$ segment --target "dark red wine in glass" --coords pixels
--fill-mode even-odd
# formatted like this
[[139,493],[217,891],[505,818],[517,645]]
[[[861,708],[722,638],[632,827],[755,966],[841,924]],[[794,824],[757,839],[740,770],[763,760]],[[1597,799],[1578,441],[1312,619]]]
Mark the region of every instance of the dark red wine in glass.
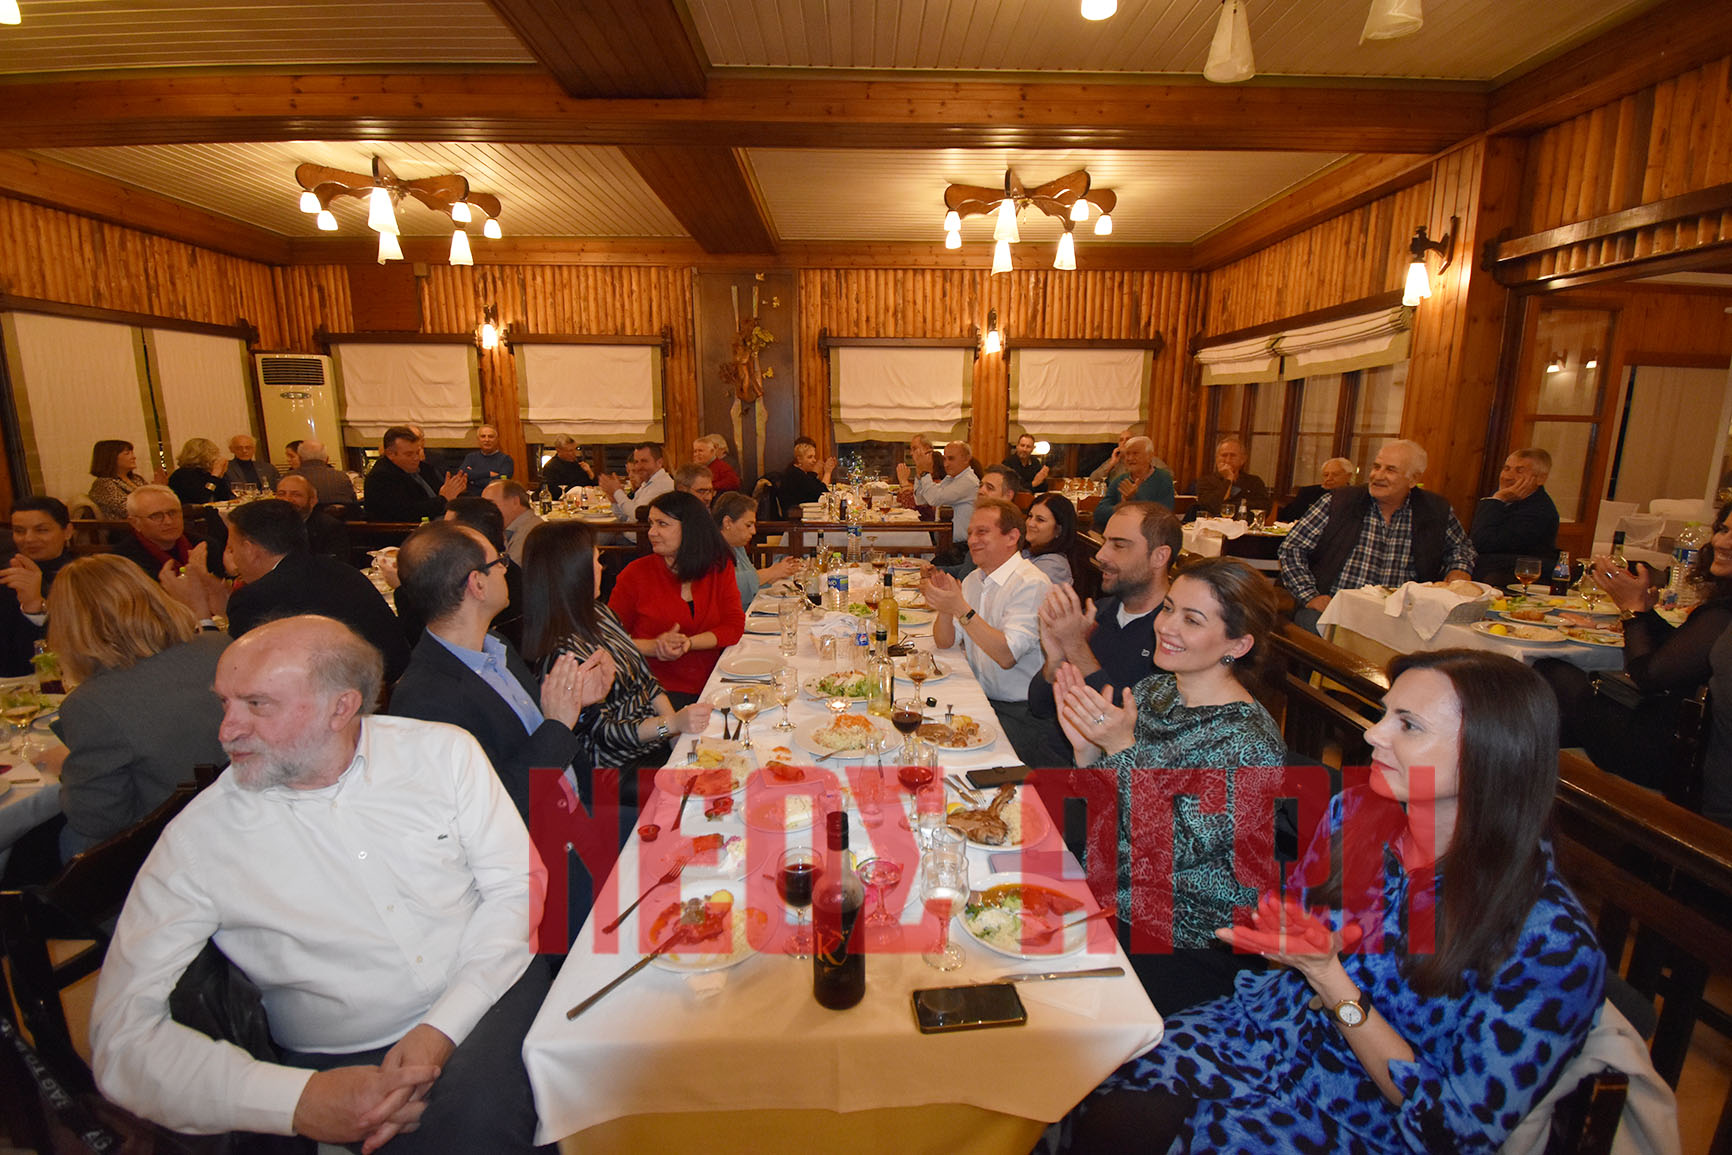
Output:
[[918,710],[903,710],[899,709],[893,711],[891,719],[896,730],[906,736],[916,732],[923,720],[923,714]]
[[812,903],[815,883],[818,872],[816,863],[803,861],[784,864],[778,876],[778,890],[785,902],[796,909],[805,908]]
[[898,781],[912,794],[917,794],[931,784],[934,778],[934,771],[931,767],[912,765],[906,765],[898,768]]

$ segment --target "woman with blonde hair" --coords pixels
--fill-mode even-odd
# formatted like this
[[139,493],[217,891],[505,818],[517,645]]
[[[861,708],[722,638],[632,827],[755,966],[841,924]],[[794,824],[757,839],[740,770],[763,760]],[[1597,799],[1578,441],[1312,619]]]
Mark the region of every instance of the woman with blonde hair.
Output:
[[59,572],[48,597],[48,641],[72,690],[62,703],[54,731],[68,749],[61,771],[61,802],[68,825],[61,837],[62,855],[69,856],[127,828],[160,804],[201,762],[222,765],[228,760],[217,737],[223,711],[211,689],[217,662],[229,638],[219,632],[202,630],[190,610],[169,598],[136,564],[111,554],[74,560]]
[[222,451],[217,444],[206,438],[194,437],[185,442],[177,458],[177,469],[169,476],[167,484],[183,502],[194,504],[231,500],[233,495],[228,481],[223,475],[225,463]]
[[126,520],[125,500],[130,493],[148,483],[137,471],[137,457],[132,442],[118,439],[104,439],[94,443],[89,471],[94,479],[88,494],[104,519],[112,520]]

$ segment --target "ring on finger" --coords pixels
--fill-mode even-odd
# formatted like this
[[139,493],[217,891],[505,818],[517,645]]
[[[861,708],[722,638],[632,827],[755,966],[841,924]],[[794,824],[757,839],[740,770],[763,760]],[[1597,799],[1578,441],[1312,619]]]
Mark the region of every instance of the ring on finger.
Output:
[[1094,722],[1096,726],[1103,726],[1106,721],[1106,717],[1104,713],[1095,715]]

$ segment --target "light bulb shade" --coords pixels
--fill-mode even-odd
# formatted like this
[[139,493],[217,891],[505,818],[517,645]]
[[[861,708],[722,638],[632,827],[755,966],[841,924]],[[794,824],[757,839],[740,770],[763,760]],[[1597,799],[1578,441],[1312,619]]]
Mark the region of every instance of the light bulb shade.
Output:
[[1074,271],[1076,267],[1074,240],[1072,233],[1067,230],[1060,236],[1053,265],[1055,269],[1066,271]]
[[944,228],[946,232],[960,232],[961,220],[959,213],[955,210],[951,210],[946,213],[944,220]]
[[338,230],[338,224],[332,212],[327,209],[323,209],[318,212],[316,220],[317,228],[322,231],[334,231]]
[[1000,202],[994,230],[994,241],[1012,243],[1018,243],[1020,239],[1016,206],[1012,198],[1008,197]]
[[1423,25],[1422,0],[1371,0],[1367,20],[1362,31],[1361,41],[1394,39],[1410,35],[1419,31]]
[[9,25],[19,25],[21,21],[21,14],[17,0],[0,0],[0,24]]
[[953,250],[960,249],[962,242],[961,236],[959,231],[950,231],[946,233],[945,245],[946,249]]
[[396,234],[400,231],[395,216],[393,200],[388,189],[376,185],[370,192],[368,198],[369,211],[368,216],[368,227],[381,234],[386,233]]
[[1097,219],[1094,231],[1097,236],[1104,236],[1111,235],[1113,230],[1113,224],[1111,214],[1104,214]]
[[1402,302],[1405,306],[1413,307],[1431,296],[1431,291],[1427,269],[1423,260],[1414,260],[1409,267]]
[[1032,452],[1036,456],[1043,457],[1052,451],[1050,442],[1044,440],[1036,441]]
[[472,253],[467,232],[458,227],[453,233],[450,250],[449,263],[454,266],[468,266],[473,265]]
[[993,275],[1009,272],[1012,267],[1010,248],[1010,242],[1006,240],[998,240],[995,245],[993,262],[991,271]]
[[1089,215],[1089,202],[1080,196],[1072,206],[1068,217],[1072,222],[1079,223],[1087,222]]
[[1223,0],[1217,26],[1204,69],[1205,79],[1217,83],[1232,83],[1250,79],[1255,73],[1254,61],[1247,12],[1243,0]]
[[472,216],[468,202],[458,201],[452,204],[450,215],[453,223],[466,224],[471,222]]
[[381,232],[377,234],[379,239],[377,262],[382,265],[388,261],[404,259],[397,235],[387,232]]
[[483,234],[486,239],[493,240],[499,240],[502,236],[502,229],[497,219],[490,218],[484,223],[483,230]]
[[1081,0],[1081,15],[1086,19],[1096,21],[1107,19],[1116,14],[1117,0]]
[[499,335],[497,327],[492,322],[484,322],[480,329],[480,347],[484,350],[493,350],[499,345]]
[[994,355],[1002,352],[1002,337],[998,329],[990,328],[984,334],[982,345],[982,353],[988,355]]
[[309,214],[317,214],[323,209],[315,192],[309,190],[305,190],[300,194],[299,203],[299,208],[301,212]]

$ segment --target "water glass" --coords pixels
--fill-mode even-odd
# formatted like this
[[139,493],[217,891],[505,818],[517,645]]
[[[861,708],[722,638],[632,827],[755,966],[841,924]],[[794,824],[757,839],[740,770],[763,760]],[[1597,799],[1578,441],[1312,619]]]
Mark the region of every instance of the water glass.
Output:
[[802,608],[800,599],[789,598],[779,602],[777,612],[779,631],[779,652],[785,656],[793,656],[798,648],[798,633]]
[[928,966],[941,971],[958,969],[965,961],[961,949],[949,939],[949,923],[957,907],[966,902],[969,894],[969,872],[966,857],[952,858],[928,854],[922,861],[921,897],[928,910],[938,918],[939,935],[937,948],[921,956]]
[[817,646],[820,670],[826,672],[832,671],[836,668],[839,652],[838,639],[832,635],[826,635],[817,638]]

